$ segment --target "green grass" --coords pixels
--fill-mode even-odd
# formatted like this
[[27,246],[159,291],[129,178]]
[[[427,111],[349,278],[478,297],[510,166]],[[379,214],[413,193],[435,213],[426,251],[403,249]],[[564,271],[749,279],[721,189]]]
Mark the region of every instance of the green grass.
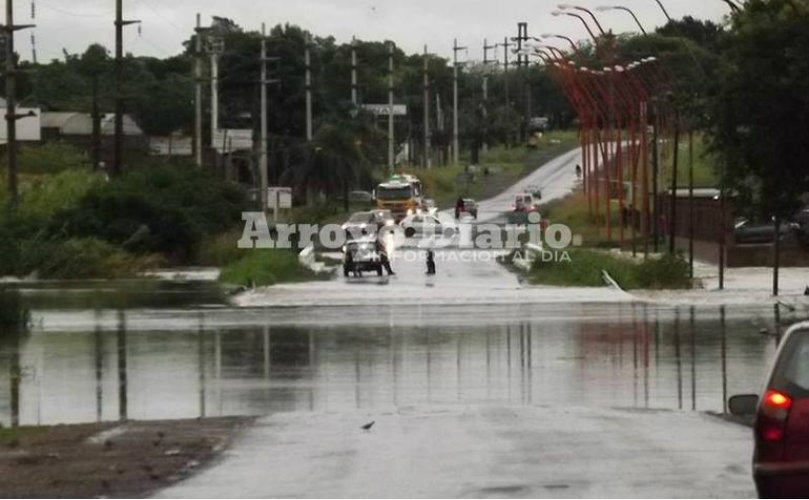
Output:
[[600,287],[604,285],[602,270],[607,271],[623,289],[683,289],[691,287],[688,264],[682,257],[668,255],[658,258],[652,258],[646,261],[635,261],[600,250],[586,249],[572,249],[568,251],[570,261],[552,262],[537,261],[529,274],[529,280],[535,284],[562,286]]
[[[709,187],[714,187],[718,185],[717,162],[716,157],[708,152],[708,146],[704,137],[700,134],[694,133],[694,184],[696,188]],[[687,134],[680,137],[678,168],[678,187],[683,188],[688,187],[689,175],[689,152]],[[670,188],[673,169],[673,142],[669,141],[661,150],[661,181],[666,191]]]
[[267,249],[249,249],[240,251],[244,253],[241,258],[225,266],[221,271],[219,280],[224,283],[235,285],[252,286],[267,286],[282,283],[307,281],[319,279],[318,275],[299,263],[295,252],[287,250]]

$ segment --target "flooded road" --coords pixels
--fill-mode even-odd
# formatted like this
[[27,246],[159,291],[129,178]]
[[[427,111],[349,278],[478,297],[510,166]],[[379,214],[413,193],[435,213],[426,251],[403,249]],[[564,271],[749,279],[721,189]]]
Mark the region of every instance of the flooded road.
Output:
[[[722,411],[727,394],[758,391],[775,349],[775,339],[760,332],[775,330],[773,309],[661,308],[641,303],[488,306],[338,307],[265,309],[189,308],[76,311],[54,309],[34,311],[35,329],[18,341],[22,369],[20,419],[24,424],[82,422],[123,418],[148,419],[225,415],[266,415],[281,412],[332,412],[413,405],[454,404],[499,404],[680,409]],[[4,342],[0,370],[0,422],[9,422],[9,355],[14,343]],[[779,320],[785,325],[800,315],[781,313]]]

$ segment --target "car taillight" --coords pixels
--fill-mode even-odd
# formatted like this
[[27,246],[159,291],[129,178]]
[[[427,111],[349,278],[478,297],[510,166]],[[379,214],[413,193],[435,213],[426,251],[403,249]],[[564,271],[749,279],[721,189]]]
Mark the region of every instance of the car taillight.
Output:
[[760,437],[766,442],[774,443],[784,440],[784,432],[792,403],[792,398],[788,395],[773,389],[765,391],[760,407],[757,428]]

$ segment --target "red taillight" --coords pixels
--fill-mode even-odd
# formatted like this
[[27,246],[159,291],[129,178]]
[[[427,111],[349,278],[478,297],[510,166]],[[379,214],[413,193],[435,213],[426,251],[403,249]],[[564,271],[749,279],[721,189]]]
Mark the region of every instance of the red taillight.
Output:
[[757,428],[762,439],[769,442],[775,442],[782,441],[784,437],[784,432],[787,420],[792,403],[792,399],[788,395],[773,389],[765,391],[761,404]]
[[792,403],[792,399],[788,396],[776,390],[769,390],[764,394],[763,405],[766,409],[779,410],[786,410],[788,411]]

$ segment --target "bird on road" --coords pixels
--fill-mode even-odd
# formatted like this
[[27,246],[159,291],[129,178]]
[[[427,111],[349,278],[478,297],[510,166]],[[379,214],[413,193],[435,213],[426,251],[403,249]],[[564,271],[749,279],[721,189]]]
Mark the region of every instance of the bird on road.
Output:
[[375,421],[372,421],[362,426],[361,429],[366,431],[370,430],[373,425],[374,425]]

